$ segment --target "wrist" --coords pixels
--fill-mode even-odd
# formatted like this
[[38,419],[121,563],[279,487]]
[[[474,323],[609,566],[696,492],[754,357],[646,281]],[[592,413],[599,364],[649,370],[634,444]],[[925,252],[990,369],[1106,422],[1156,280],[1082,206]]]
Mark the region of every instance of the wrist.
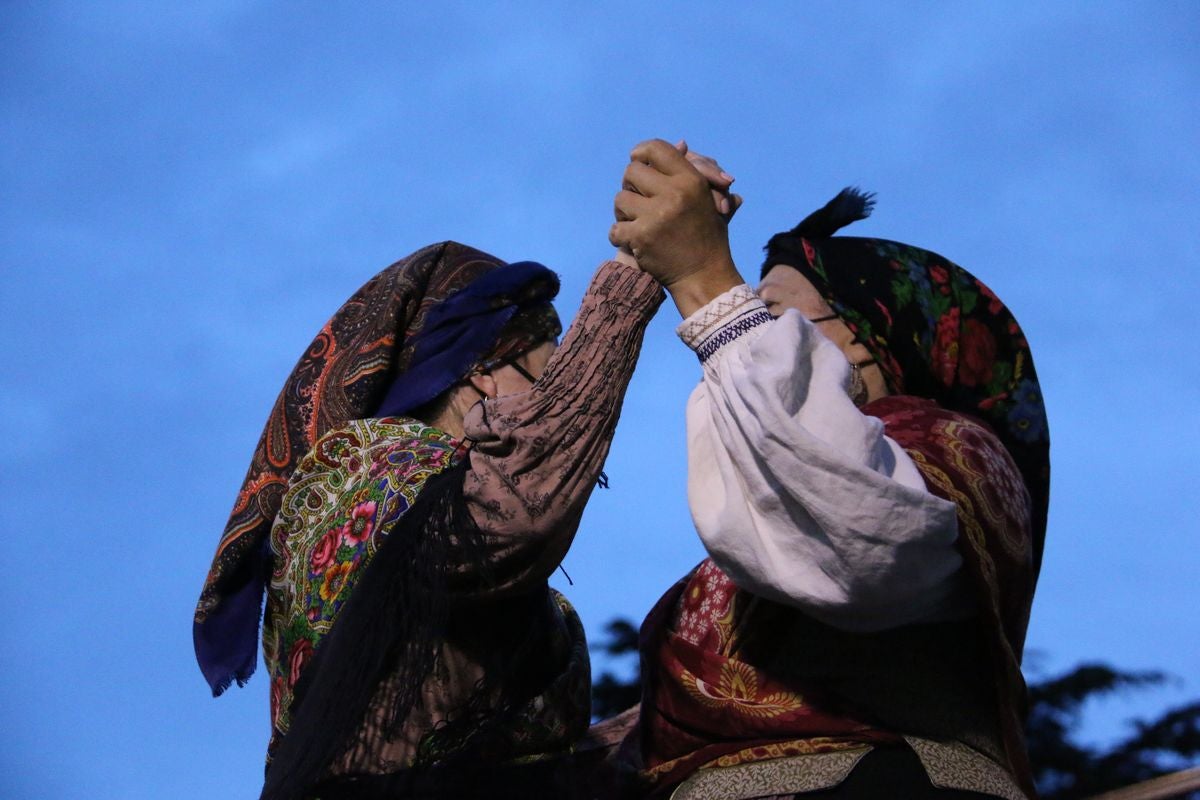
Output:
[[640,268],[636,259],[629,251],[623,248],[619,248],[614,255],[611,260],[631,267]]
[[665,286],[681,315],[685,319],[717,297],[735,287],[746,283],[730,258],[725,257],[679,278]]

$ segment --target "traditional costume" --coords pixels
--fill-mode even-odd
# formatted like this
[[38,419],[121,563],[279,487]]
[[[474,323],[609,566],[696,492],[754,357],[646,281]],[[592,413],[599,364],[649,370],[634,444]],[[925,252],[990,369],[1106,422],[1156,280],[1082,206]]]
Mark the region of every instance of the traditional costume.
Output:
[[682,322],[677,333],[699,355],[704,375],[688,404],[689,501],[697,529],[710,556],[661,599],[642,627],[643,698],[638,726],[625,744],[625,755],[637,765],[643,792],[679,798],[837,797],[914,796],[919,787],[1017,799],[1034,793],[1021,732],[1025,695],[1020,659],[1044,537],[1048,490],[1048,438],[1044,408],[1027,343],[1012,314],[981,281],[935,253],[886,240],[829,236],[838,228],[869,213],[868,198],[849,192],[768,244],[764,273],[780,263],[799,269],[878,362],[891,394],[857,409],[850,396],[851,368],[841,350],[795,309],[774,320],[749,286],[735,287]]
[[646,324],[663,298],[658,284],[637,270],[611,262],[600,267],[561,346],[530,390],[477,403],[465,417],[463,442],[410,416],[473,371],[507,362],[561,330],[549,304],[559,285],[553,273],[529,261],[511,265],[454,242],[424,248],[381,272],[348,300],[319,333],[288,379],[267,424],[200,598],[194,628],[198,660],[216,695],[254,669],[259,610],[266,590],[263,654],[270,674],[272,733],[264,798],[517,796],[550,792],[569,797],[570,752],[590,719],[589,668],[584,633],[569,603],[546,584],[567,551],[605,456]]

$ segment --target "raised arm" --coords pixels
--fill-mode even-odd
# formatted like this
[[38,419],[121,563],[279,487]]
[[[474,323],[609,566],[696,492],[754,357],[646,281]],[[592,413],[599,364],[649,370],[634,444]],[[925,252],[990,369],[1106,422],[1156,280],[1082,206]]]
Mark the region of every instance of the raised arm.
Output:
[[[548,577],[565,555],[606,456],[647,324],[663,300],[661,283],[640,268],[629,249],[621,248],[610,262],[601,265],[562,344],[540,378],[528,392],[496,398],[477,405],[465,420],[466,436],[475,441],[464,489],[471,514],[484,533],[499,582],[492,591],[514,592]],[[689,151],[684,141],[674,146],[661,142],[697,181],[699,195],[722,226],[741,206],[741,197],[729,191],[733,180],[713,159]]]
[[[634,254],[639,266],[657,279],[671,295],[682,316],[686,317],[722,293],[744,282],[737,270],[729,250],[727,226],[728,218],[711,200],[712,185],[702,170],[704,165],[695,165],[675,147],[662,140],[650,140],[637,145],[631,153],[631,162],[626,169],[622,189],[614,200],[616,221],[610,230],[610,242]],[[733,210],[741,203],[737,197]]]
[[465,435],[475,442],[463,491],[471,513],[484,534],[497,582],[488,592],[518,592],[548,578],[569,548],[584,508],[602,469],[647,325],[663,299],[659,284],[635,267],[614,261],[603,263],[594,276],[573,323],[540,379],[528,391],[478,403],[465,418]]
[[880,421],[863,415],[845,394],[849,366],[843,353],[795,311],[775,321],[740,276],[729,252],[726,221],[711,208],[703,175],[668,143],[653,139],[634,148],[623,189],[615,201],[617,219],[609,240],[634,252],[641,266],[664,283],[685,320],[679,334],[701,359],[705,376],[689,402],[689,498],[696,526],[713,560],[745,590],[807,611],[817,618],[846,629],[875,630],[917,621],[950,618],[971,612],[961,584],[961,559],[953,547],[957,535],[953,505],[930,495],[909,456],[884,435]]
[[702,360],[703,377],[688,404],[689,502],[697,530],[711,557],[740,587],[763,597],[802,609],[823,622],[848,630],[871,631],[912,623],[958,618],[969,614],[972,606],[962,578],[954,504],[931,495],[910,456],[886,435],[881,420],[862,414],[846,394],[849,366],[840,350],[794,309],[774,320],[748,286],[740,286],[718,298],[680,325],[678,333]]

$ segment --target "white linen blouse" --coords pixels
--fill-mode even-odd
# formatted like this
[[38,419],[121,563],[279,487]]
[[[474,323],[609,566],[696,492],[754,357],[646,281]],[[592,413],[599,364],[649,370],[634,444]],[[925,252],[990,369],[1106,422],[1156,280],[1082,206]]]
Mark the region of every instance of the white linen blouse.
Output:
[[972,613],[972,603],[956,545],[957,529],[955,505],[930,493],[910,456],[885,434],[881,420],[862,414],[847,395],[850,367],[843,353],[798,311],[789,310],[775,320],[749,286],[741,284],[715,299],[679,324],[677,334],[699,356],[704,373],[687,406],[688,498],[696,529],[711,558],[743,591],[800,609],[817,620],[846,631],[873,632],[908,624],[964,618]]

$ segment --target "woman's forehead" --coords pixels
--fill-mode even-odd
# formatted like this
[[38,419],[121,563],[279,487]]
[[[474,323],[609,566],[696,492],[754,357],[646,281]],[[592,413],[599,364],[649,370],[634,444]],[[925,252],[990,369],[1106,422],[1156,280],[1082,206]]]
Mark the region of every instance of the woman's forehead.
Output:
[[829,310],[828,305],[810,281],[794,267],[780,263],[771,268],[760,283],[757,292],[761,299],[769,305],[777,304],[795,308],[803,313],[811,315]]

